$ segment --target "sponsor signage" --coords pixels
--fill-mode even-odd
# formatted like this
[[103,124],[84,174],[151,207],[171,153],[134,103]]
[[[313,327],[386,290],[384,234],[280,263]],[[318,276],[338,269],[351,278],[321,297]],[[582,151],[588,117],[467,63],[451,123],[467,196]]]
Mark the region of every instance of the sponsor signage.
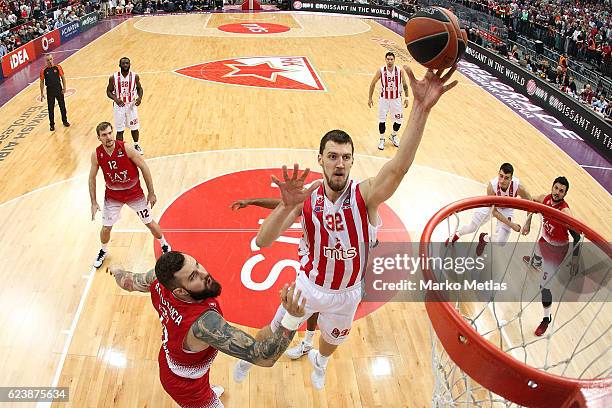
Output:
[[464,56],[465,61],[473,63],[495,76],[499,86],[507,85],[526,98],[521,104],[532,106],[536,105],[550,113],[550,115],[540,115],[548,123],[557,122],[568,128],[571,132],[566,131],[562,136],[577,139],[583,139],[609,160],[612,160],[612,126],[587,106],[557,89],[555,85],[552,85],[480,46],[471,43]]
[[79,29],[80,23],[79,21],[74,21],[67,24],[66,24],[59,28],[60,32],[61,43],[65,43],[65,42],[79,33]]
[[61,42],[60,30],[56,29],[34,40],[33,41],[37,57],[58,47]]
[[93,12],[89,14],[82,17],[81,16],[80,23],[80,33],[84,32],[88,30],[97,24],[98,20],[98,14],[95,12]]
[[7,77],[25,67],[29,63],[36,58],[36,53],[33,42],[28,42],[28,43],[20,47],[9,53],[2,58],[2,68],[3,76]]
[[301,1],[297,0],[292,2],[292,9],[298,11],[307,11],[328,12],[346,14],[365,15],[367,16],[391,18],[393,8],[388,6],[381,6],[366,4],[349,3],[329,1]]

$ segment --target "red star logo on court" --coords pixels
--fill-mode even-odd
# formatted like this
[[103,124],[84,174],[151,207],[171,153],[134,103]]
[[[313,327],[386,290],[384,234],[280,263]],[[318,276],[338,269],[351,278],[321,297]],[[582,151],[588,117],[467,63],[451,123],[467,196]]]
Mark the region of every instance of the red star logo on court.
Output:
[[266,62],[255,65],[237,64],[224,64],[232,69],[233,71],[223,76],[226,77],[232,77],[251,76],[263,79],[271,82],[275,82],[278,74],[284,72],[291,72],[292,70],[272,67],[269,62]]

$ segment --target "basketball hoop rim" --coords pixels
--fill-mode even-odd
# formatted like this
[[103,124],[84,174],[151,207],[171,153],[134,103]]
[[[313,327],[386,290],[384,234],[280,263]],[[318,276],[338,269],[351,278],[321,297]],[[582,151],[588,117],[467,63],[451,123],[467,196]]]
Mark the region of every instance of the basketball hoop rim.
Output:
[[[528,406],[584,407],[591,401],[595,401],[595,406],[609,403],[612,398],[612,377],[599,379],[581,380],[563,377],[548,373],[529,366],[509,355],[481,336],[455,309],[451,303],[439,301],[428,301],[426,307],[430,320],[438,338],[453,361],[467,374],[484,387],[513,402]],[[445,206],[433,215],[426,225],[421,236],[419,254],[424,259],[428,259],[429,251],[428,247],[434,230],[442,221],[454,213],[481,207],[492,206],[507,207],[530,212],[537,212],[564,223],[584,235],[607,254],[612,255],[612,246],[599,234],[580,221],[563,212],[540,203],[518,198],[494,196],[483,196],[462,199]],[[437,281],[428,263],[424,263],[423,272],[425,279]],[[486,373],[492,367],[497,375]],[[543,406],[536,401],[547,401]],[[528,384],[538,384],[532,389]],[[480,361],[472,363],[473,358]]]

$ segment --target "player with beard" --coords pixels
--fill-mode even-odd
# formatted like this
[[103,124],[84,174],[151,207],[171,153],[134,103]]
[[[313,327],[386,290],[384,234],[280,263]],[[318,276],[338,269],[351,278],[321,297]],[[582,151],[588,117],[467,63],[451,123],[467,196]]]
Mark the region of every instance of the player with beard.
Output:
[[304,316],[306,300],[301,297],[301,291],[295,289],[295,283],[285,285],[281,292],[281,303],[288,312],[276,331],[258,341],[247,333],[228,324],[225,320],[217,297],[221,294],[221,286],[199,262],[191,256],[176,251],[172,251],[162,255],[156,262],[155,269],[143,274],[136,274],[115,266],[108,268],[108,272],[113,275],[118,285],[128,291],[150,292],[153,305],[157,311],[162,325],[162,346],[159,353],[160,381],[164,389],[181,407],[198,408],[223,408],[219,397],[223,391],[222,387],[209,385],[209,369],[219,351],[260,366],[271,367],[287,348]]
[[[283,181],[272,175],[272,180],[280,189],[282,201],[263,222],[255,242],[260,248],[270,246],[301,214],[303,234],[300,244],[301,269],[296,279],[296,289],[301,289],[308,302],[302,322],[317,312],[320,331],[319,350],[311,349],[307,356],[314,368],[310,378],[316,389],[323,389],[328,360],[337,347],[348,338],[357,307],[362,297],[362,281],[369,251],[375,245],[377,232],[381,225],[377,211],[379,206],[393,195],[414,161],[430,111],[442,95],[456,85],[457,80],[445,85],[455,71],[454,67],[442,76],[442,71],[428,70],[423,80],[417,80],[409,68],[405,67],[415,100],[397,154],[383,166],[376,177],[357,182],[349,178],[354,156],[354,147],[350,136],[342,130],[333,130],[324,135],[319,146],[318,162],[323,169],[324,179],[305,186],[308,168],[298,177],[299,167],[296,163],[291,176],[283,165]],[[282,304],[270,325],[262,329],[255,338],[264,338],[278,331],[287,312]],[[234,370],[234,380],[240,382],[245,378],[252,364],[239,361]]]
[[[579,245],[581,237],[579,233],[554,220],[543,216],[542,234],[538,241],[534,255],[531,261],[527,255],[524,260],[536,267],[542,266],[542,273],[540,286],[544,316],[542,321],[535,331],[535,336],[542,336],[546,331],[551,320],[552,293],[549,288],[551,279],[555,274],[566,255],[569,248],[568,231],[573,237],[573,252],[570,267],[574,273],[576,271],[579,252]],[[546,195],[542,194],[533,200],[568,214],[573,215],[564,199],[569,189],[569,182],[566,178],[561,176],[554,180],[550,194]],[[529,234],[533,214],[529,213],[525,224],[522,229],[523,236]]]
[[[491,236],[484,232],[480,234],[476,252],[477,256],[481,256],[488,242],[492,242],[503,246],[507,243],[512,229],[517,232],[521,232],[521,225],[512,221],[515,209],[509,208],[494,207],[492,210],[488,207],[483,207],[475,210],[471,223],[459,228],[452,238],[451,244],[454,244],[462,236],[466,234],[473,233],[485,223],[491,215],[497,219],[496,232]],[[487,195],[513,197],[519,196],[530,201],[531,197],[524,186],[514,174],[514,167],[509,163],[503,163],[500,167],[497,177],[490,180],[487,186]],[[450,239],[446,239],[447,246]]]

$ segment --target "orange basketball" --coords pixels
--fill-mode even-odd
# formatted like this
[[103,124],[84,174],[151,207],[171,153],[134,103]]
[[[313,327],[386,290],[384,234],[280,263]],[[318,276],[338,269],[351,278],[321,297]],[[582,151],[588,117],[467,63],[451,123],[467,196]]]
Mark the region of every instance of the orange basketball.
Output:
[[465,50],[465,45],[458,21],[454,14],[448,10],[440,7],[427,7],[414,14],[407,23],[405,29],[405,40],[408,51],[416,61],[428,68],[435,69],[441,69],[450,67],[460,58]]

